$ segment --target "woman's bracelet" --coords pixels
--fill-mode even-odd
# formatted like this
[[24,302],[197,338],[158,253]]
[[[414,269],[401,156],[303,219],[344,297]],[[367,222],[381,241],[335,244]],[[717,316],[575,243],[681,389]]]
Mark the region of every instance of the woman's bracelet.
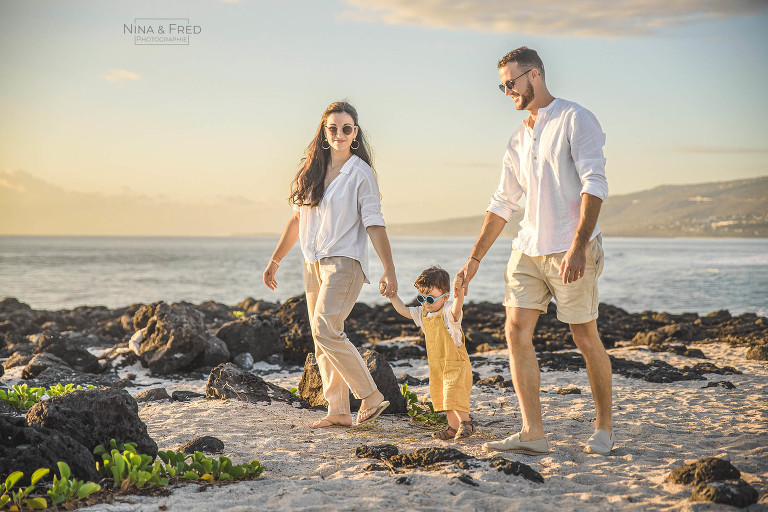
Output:
[[271,263],[274,263],[279,269],[280,264],[277,260],[273,259],[271,259]]
[[477,261],[479,265],[480,262],[481,264],[481,260],[474,256],[470,255],[470,259],[473,259]]

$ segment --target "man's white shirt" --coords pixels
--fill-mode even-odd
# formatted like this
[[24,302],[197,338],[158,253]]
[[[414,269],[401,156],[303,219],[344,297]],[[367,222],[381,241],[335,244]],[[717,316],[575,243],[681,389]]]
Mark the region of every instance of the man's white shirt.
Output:
[[[514,213],[522,207],[518,202],[525,194],[525,213],[514,245],[528,256],[546,255],[567,251],[572,243],[579,222],[581,194],[588,193],[604,201],[608,195],[608,187],[605,175],[605,159],[603,151],[605,136],[595,116],[588,110],[575,103],[557,98],[547,106],[539,109],[537,119],[532,129],[522,124],[509,141],[503,162],[500,185],[492,197],[487,210],[509,221]],[[600,227],[596,225],[590,239],[600,235]]]

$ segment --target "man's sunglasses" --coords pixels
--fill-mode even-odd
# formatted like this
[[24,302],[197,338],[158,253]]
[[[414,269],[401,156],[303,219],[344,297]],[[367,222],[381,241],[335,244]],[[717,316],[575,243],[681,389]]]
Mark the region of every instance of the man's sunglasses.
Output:
[[430,295],[424,296],[420,295],[422,294],[417,295],[417,300],[421,305],[422,303],[426,302],[431,305],[444,296],[449,294],[449,292],[447,292],[437,297],[434,297]]
[[[341,132],[345,135],[349,135],[353,132],[354,126],[347,124],[342,127]],[[325,126],[328,131],[332,136],[336,136],[339,130],[336,126],[332,125],[333,126]]]
[[514,88],[515,81],[534,69],[535,68],[532,68],[527,71],[512,80],[507,81],[503,84],[499,84],[499,89],[500,89],[502,93],[506,93],[506,90],[510,90]]

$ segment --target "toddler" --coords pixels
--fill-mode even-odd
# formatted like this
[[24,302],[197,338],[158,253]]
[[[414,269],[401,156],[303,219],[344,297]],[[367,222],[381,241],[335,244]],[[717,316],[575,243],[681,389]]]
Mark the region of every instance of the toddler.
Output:
[[462,283],[455,283],[454,290],[455,300],[450,300],[450,278],[448,273],[436,265],[423,271],[414,283],[419,294],[417,299],[421,306],[408,308],[396,294],[389,298],[398,313],[413,320],[425,334],[429,372],[430,395],[436,411],[445,411],[448,422],[448,428],[433,434],[436,439],[446,440],[453,439],[458,440],[471,436],[474,432],[476,424],[469,415],[469,407],[472,382],[472,372],[461,327],[463,296]]

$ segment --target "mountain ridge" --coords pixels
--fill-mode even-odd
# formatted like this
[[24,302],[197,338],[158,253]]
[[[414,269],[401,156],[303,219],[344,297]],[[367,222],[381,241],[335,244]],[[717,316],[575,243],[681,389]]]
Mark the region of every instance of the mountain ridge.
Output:
[[[662,185],[643,191],[609,197],[602,205],[599,222],[602,233],[608,236],[655,237],[732,237],[761,238],[768,237],[768,176],[755,178],[686,185]],[[389,236],[440,237],[478,236],[485,214],[474,216],[416,223],[392,224],[387,227]],[[504,229],[503,236],[515,237],[523,211],[516,213]]]

